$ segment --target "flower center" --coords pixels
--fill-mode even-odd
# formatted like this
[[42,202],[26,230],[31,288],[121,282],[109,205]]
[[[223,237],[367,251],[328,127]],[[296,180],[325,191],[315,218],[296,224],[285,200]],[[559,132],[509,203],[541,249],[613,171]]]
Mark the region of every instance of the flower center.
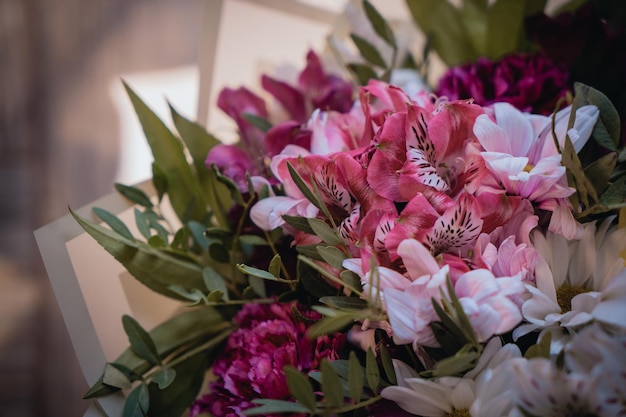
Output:
[[579,286],[573,286],[566,284],[557,289],[557,301],[561,309],[561,313],[563,314],[571,311],[571,300],[576,296],[580,294],[590,292],[590,290],[584,288]]
[[451,413],[447,413],[443,416],[446,417],[471,417],[471,414],[470,414],[468,409],[454,409],[453,407],[453,411]]

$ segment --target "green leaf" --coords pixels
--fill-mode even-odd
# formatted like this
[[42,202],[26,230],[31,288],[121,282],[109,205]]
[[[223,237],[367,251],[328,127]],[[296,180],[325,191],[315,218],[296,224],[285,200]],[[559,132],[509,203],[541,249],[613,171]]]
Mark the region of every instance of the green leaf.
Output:
[[280,274],[282,262],[281,256],[277,253],[271,260],[268,268],[268,272],[274,276],[276,277],[280,277]]
[[167,192],[168,188],[168,181],[164,171],[161,169],[157,163],[153,162],[152,165],[152,176],[153,174],[152,181],[153,185],[157,191],[158,201],[161,202],[163,197]]
[[319,201],[315,194],[311,190],[308,185],[292,165],[288,161],[287,166],[291,177],[298,188],[307,199],[317,207],[320,208],[325,204]]
[[243,244],[254,246],[268,246],[268,244],[267,240],[262,237],[255,235],[243,235],[239,236],[239,242]]
[[[615,107],[605,94],[591,87],[581,83],[575,83],[574,86],[575,93],[574,100],[572,104],[572,114],[580,107],[587,104],[591,104],[597,106],[600,112],[598,121],[592,133],[592,137],[602,146],[612,151],[616,151],[620,141],[621,124],[619,114]],[[573,127],[573,120],[571,118],[569,128]]]
[[369,388],[376,394],[378,387],[380,383],[380,376],[378,367],[374,353],[371,348],[368,348],[366,355],[366,371],[365,369],[366,378]]
[[349,387],[350,397],[354,402],[358,402],[360,400],[363,390],[363,370],[358,360],[354,351],[351,351],[349,357],[349,366],[348,383]]
[[189,290],[181,286],[176,284],[169,285],[169,290],[175,294],[186,300],[190,301],[194,306],[203,302],[207,303],[207,299],[203,292],[196,288]]
[[193,221],[187,222],[187,226],[195,242],[204,250],[208,250],[211,241],[205,234],[206,226],[199,222]]
[[266,298],[267,294],[265,284],[265,279],[250,275],[248,279],[248,282],[250,286],[259,297]]
[[127,271],[142,283],[158,293],[168,296],[172,295],[168,288],[173,282],[186,288],[202,288],[202,270],[200,266],[194,263],[176,258],[158,249],[153,248],[143,242],[131,241],[104,227],[85,219],[70,211],[72,215],[86,232],[92,236],[99,244],[125,267]]
[[326,243],[330,245],[336,245],[343,244],[343,240],[339,236],[336,231],[323,221],[323,220],[312,218],[308,219],[309,224],[314,231],[315,235],[322,239]]
[[395,386],[397,384],[397,380],[391,357],[386,347],[382,343],[379,349],[380,355],[380,359],[388,381]]
[[526,359],[538,358],[536,357],[550,359],[550,350],[552,335],[550,332],[546,332],[539,340],[537,343],[528,348],[528,349],[524,355]]
[[605,191],[609,184],[609,180],[614,169],[617,163],[617,155],[614,151],[599,158],[587,166],[584,170],[585,175],[592,184],[598,195],[600,195]]
[[151,234],[149,225],[148,220],[141,211],[137,208],[134,209],[135,220],[137,228],[141,234],[146,240],[150,238]]
[[270,272],[243,264],[237,264],[238,269],[245,274],[253,276],[259,278],[272,281],[276,281],[277,277],[271,274]]
[[310,245],[300,245],[296,246],[296,249],[298,253],[313,259],[320,261],[324,261],[324,259],[320,254],[317,249],[320,247],[320,244],[312,244]]
[[309,226],[308,218],[293,216],[284,215],[282,216],[286,223],[293,227],[297,229],[305,232],[309,234],[314,234],[314,232],[310,225]]
[[160,236],[156,235],[149,237],[147,244],[148,242],[148,245],[154,248],[163,248],[167,247],[167,242],[163,240],[164,239]]
[[203,278],[204,283],[206,288],[211,292],[217,290],[221,291],[224,294],[225,300],[228,300],[228,290],[224,278],[216,272],[213,268],[205,267],[202,272]]
[[487,15],[487,32],[484,38],[486,42],[486,51],[477,50],[493,60],[502,57],[502,56],[518,49],[521,36],[524,30],[523,26],[525,17],[525,1],[515,0],[497,0],[489,9]]
[[315,396],[312,385],[307,377],[292,366],[285,366],[284,370],[289,391],[294,398],[308,409],[311,413],[315,412],[316,408]]
[[453,356],[448,357],[438,362],[433,370],[421,372],[420,375],[425,378],[430,378],[448,376],[459,376],[475,367],[480,357],[480,352],[476,350],[475,346],[471,344],[467,344]]
[[127,374],[111,363],[107,363],[102,377],[103,382],[106,384],[123,390],[130,389],[132,381]]
[[323,304],[343,310],[361,310],[368,307],[368,302],[360,298],[353,297],[339,296],[326,296],[319,299],[319,301]]
[[356,314],[353,312],[344,312],[335,316],[327,316],[317,322],[307,330],[307,336],[313,338],[314,338],[341,330],[354,323],[355,319],[360,317],[362,314]]
[[244,113],[240,116],[253,126],[260,130],[264,133],[266,133],[272,128],[272,124],[266,119],[257,115],[250,113]]
[[168,367],[163,367],[155,374],[153,380],[158,386],[160,390],[167,388],[174,380],[177,372],[173,369]]
[[340,273],[340,277],[341,279],[345,284],[347,286],[358,289],[361,289],[361,284],[360,277],[356,274],[354,272],[347,270],[345,270]]
[[321,385],[325,400],[333,407],[340,407],[343,403],[343,389],[341,381],[339,377],[333,368],[329,363],[327,359],[323,359],[321,363]]
[[230,255],[228,249],[220,242],[214,242],[210,244],[208,249],[210,257],[218,262],[227,263],[230,261]]
[[219,290],[214,290],[208,293],[206,297],[206,302],[209,303],[218,303],[224,300],[225,293],[223,291]]
[[386,63],[376,48],[369,42],[365,39],[351,32],[350,36],[357,47],[361,55],[365,60],[374,65],[384,68],[386,67]]
[[123,411],[123,417],[146,417],[150,406],[150,398],[148,389],[146,385],[142,383],[132,390],[126,400]]
[[453,66],[472,61],[479,55],[471,43],[470,38],[466,32],[465,25],[458,10],[451,4],[447,1],[435,0],[406,0],[406,3],[411,13],[414,20],[427,37],[430,38],[432,47],[448,66]]
[[373,69],[366,65],[357,63],[348,63],[347,67],[356,77],[361,86],[367,85],[370,79],[374,79],[375,80],[379,78],[376,73]]
[[126,185],[119,183],[115,183],[114,186],[117,191],[125,197],[131,201],[147,208],[152,208],[153,205],[149,198],[143,191],[138,188],[131,186]]
[[626,176],[623,176],[608,187],[602,195],[600,199],[599,204],[608,208],[609,209],[615,209],[623,207],[626,205]]
[[281,400],[263,399],[259,399],[252,401],[260,406],[242,411],[245,416],[254,416],[259,415],[266,416],[271,414],[288,413],[295,413],[299,414],[312,412],[311,410],[305,406],[299,403]]
[[324,247],[318,245],[317,250],[321,257],[332,267],[338,269],[343,269],[343,262],[346,258],[346,255],[339,249],[333,246]]
[[313,297],[320,298],[324,296],[333,295],[337,294],[337,289],[331,285],[324,279],[320,275],[320,274],[308,265],[300,260],[297,261],[297,274],[302,288]]
[[[150,335],[156,346],[159,357],[165,357],[182,347],[212,338],[219,337],[225,332],[230,332],[229,317],[224,317],[216,308],[206,306],[188,310],[160,324],[150,331]],[[141,376],[153,367],[150,363],[136,354],[132,349],[128,347],[114,362],[115,366],[122,366]],[[84,399],[96,398],[120,390],[104,384],[102,378],[95,383],[85,395]]]
[[390,27],[387,22],[374,7],[368,0],[364,0],[363,5],[366,15],[376,33],[384,40],[393,48],[396,49],[397,47],[395,38],[393,33]]
[[122,318],[122,322],[124,330],[128,337],[131,347],[136,354],[147,361],[152,364],[159,364],[161,361],[154,342],[147,331],[145,331],[137,321],[128,315],[124,315]]
[[[202,197],[199,182],[194,176],[185,156],[182,144],[158,117],[126,83],[123,83],[134,107],[153,154],[155,161],[167,178],[169,196],[173,208],[181,221],[194,220],[202,220],[206,214],[206,203]],[[191,201],[196,201],[189,211]],[[187,211],[190,218],[184,218]]]
[[172,370],[175,372],[175,378],[166,388],[162,389],[156,384],[149,384],[150,399],[150,409],[148,413],[148,417],[177,416],[182,416],[185,411],[197,396],[203,384],[207,368],[209,364],[210,350],[207,350],[188,359],[174,366]]
[[93,210],[99,218],[103,220],[111,229],[119,234],[129,240],[135,240],[132,234],[128,228],[118,217],[104,209],[96,207],[94,207]]

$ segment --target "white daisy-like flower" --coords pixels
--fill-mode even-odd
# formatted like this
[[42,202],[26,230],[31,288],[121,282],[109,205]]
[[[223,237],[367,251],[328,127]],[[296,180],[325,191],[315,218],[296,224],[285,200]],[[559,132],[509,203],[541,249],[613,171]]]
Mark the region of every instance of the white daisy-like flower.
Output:
[[537,231],[533,237],[533,245],[548,265],[545,276],[540,278],[544,285],[536,287],[526,286],[532,296],[522,304],[522,313],[526,323],[514,330],[513,337],[517,338],[534,331],[539,330],[552,333],[552,351],[557,354],[571,337],[571,333],[595,321],[601,322],[611,326],[626,327],[626,273],[624,260],[620,255],[626,248],[626,229],[619,229],[612,225],[613,218],[608,218],[597,227],[595,222],[585,224],[581,240],[568,240],[559,235],[548,232],[545,236]]
[[485,348],[475,368],[462,377],[442,377],[431,380],[421,378],[417,372],[401,361],[393,361],[398,385],[385,388],[381,393],[382,397],[395,402],[404,410],[413,414],[425,417],[501,417],[496,414],[476,414],[469,412],[476,399],[476,379],[486,372],[513,358],[522,356],[518,347],[512,344],[508,344],[503,347],[499,338],[491,338]]

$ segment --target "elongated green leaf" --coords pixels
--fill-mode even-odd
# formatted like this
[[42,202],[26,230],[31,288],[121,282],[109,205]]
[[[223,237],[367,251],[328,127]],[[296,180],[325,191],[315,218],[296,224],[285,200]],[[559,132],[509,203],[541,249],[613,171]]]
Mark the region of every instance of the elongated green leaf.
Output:
[[314,234],[314,230],[309,226],[308,218],[293,216],[284,215],[282,216],[286,223],[295,228],[310,234]]
[[411,13],[413,18],[422,31],[430,38],[432,47],[449,67],[474,60],[478,55],[470,41],[463,22],[457,9],[447,1],[435,0],[406,0],[406,3]]
[[374,70],[368,66],[363,64],[355,63],[351,63],[346,66],[356,77],[360,85],[367,85],[370,79],[374,79],[374,80],[378,79],[378,76]]
[[297,267],[299,282],[303,289],[314,297],[320,298],[324,296],[333,295],[337,294],[337,289],[331,285],[326,280],[322,278],[318,272],[302,261],[298,260]]
[[268,244],[267,240],[262,237],[255,235],[243,235],[239,236],[239,242],[243,244],[254,246],[268,246]]
[[356,318],[360,317],[360,315],[349,312],[345,312],[334,316],[325,317],[317,322],[307,330],[307,335],[312,338],[319,337],[319,336],[341,330],[354,322]]
[[93,211],[106,223],[111,229],[127,239],[134,241],[135,239],[132,234],[128,228],[118,217],[111,213],[101,208],[95,207],[94,206]]
[[380,359],[387,379],[391,384],[396,385],[397,381],[393,364],[391,357],[386,347],[382,343],[379,349],[380,355]]
[[272,124],[266,119],[257,115],[250,113],[243,113],[241,116],[252,125],[260,130],[264,133],[266,133],[272,128]]
[[[598,143],[609,150],[616,151],[619,144],[620,138],[621,124],[619,114],[615,107],[605,94],[591,87],[581,83],[574,83],[575,94],[572,106],[572,115],[575,115],[575,110],[584,105],[589,104],[595,105],[599,109],[600,113],[598,122],[594,128],[592,135]],[[573,127],[573,118],[570,118],[569,128]]]
[[150,398],[148,389],[146,385],[142,383],[132,390],[126,400],[123,412],[123,417],[146,417],[150,406]]
[[303,255],[316,260],[320,261],[324,261],[324,259],[317,250],[320,246],[319,244],[313,244],[311,245],[300,245],[296,246],[296,248],[297,252]]
[[362,299],[354,297],[338,296],[328,296],[320,298],[320,302],[329,306],[344,310],[361,310],[368,307],[368,302]]
[[365,60],[374,65],[384,68],[386,67],[386,63],[376,48],[369,42],[365,39],[351,32],[350,36],[357,47],[361,55]]
[[280,274],[282,262],[281,256],[277,253],[271,260],[268,268],[268,272],[274,276],[279,277],[280,277]]
[[217,273],[214,269],[209,267],[205,267],[202,272],[205,287],[210,291],[220,290],[224,294],[225,300],[228,300],[228,290],[226,284],[223,277]]
[[168,182],[167,177],[165,173],[161,167],[155,162],[153,162],[152,167],[152,176],[153,174],[152,181],[153,185],[157,192],[158,200],[160,203],[163,197],[167,192],[168,188]]
[[196,305],[208,301],[206,297],[202,291],[198,289],[189,290],[176,284],[169,285],[169,290],[173,293],[191,302],[191,305]]
[[138,208],[134,208],[135,221],[137,228],[143,237],[147,240],[151,237],[149,222],[146,216]]
[[589,165],[584,170],[585,176],[590,180],[598,195],[601,195],[606,189],[609,183],[609,180],[614,169],[617,163],[617,155],[614,151],[601,157]]
[[378,387],[380,383],[380,375],[378,367],[374,353],[370,347],[366,354],[366,371],[365,369],[366,378],[369,388],[376,394]]
[[450,376],[459,376],[475,367],[480,356],[480,352],[476,350],[474,345],[470,344],[466,345],[454,355],[446,358],[438,362],[433,370],[425,371],[420,373],[421,377],[428,378]]
[[354,351],[351,351],[349,357],[349,370],[348,383],[349,387],[350,397],[354,402],[358,402],[360,400],[363,390],[363,371]]
[[299,403],[280,400],[264,399],[258,399],[253,402],[257,404],[260,404],[260,406],[243,411],[243,414],[247,416],[258,416],[256,415],[266,416],[271,414],[286,413],[310,413],[310,409]]
[[155,291],[167,296],[173,296],[168,288],[173,282],[186,288],[201,288],[203,284],[201,267],[196,264],[176,258],[158,249],[153,248],[144,243],[127,239],[114,232],[95,223],[85,219],[70,211],[73,216],[83,229],[88,233],[106,250],[125,267],[127,271],[145,285]]
[[317,250],[320,255],[328,264],[334,268],[339,269],[343,269],[343,262],[346,258],[346,255],[339,249],[333,246],[326,247],[318,246]]
[[288,162],[287,164],[290,175],[296,185],[302,194],[312,203],[317,207],[321,208],[324,202],[320,202],[304,180],[291,164]]
[[152,208],[153,204],[148,197],[143,191],[138,188],[131,186],[126,185],[119,183],[115,183],[114,186],[117,191],[125,197],[131,201],[147,208]]
[[308,220],[309,224],[314,231],[316,235],[326,243],[330,245],[338,245],[343,243],[342,239],[339,236],[336,231],[323,221],[319,219],[309,218]]
[[316,408],[315,397],[312,385],[307,377],[292,366],[286,366],[284,370],[286,377],[289,391],[294,398],[308,409],[312,414]]
[[276,281],[278,278],[267,271],[256,268],[242,264],[238,264],[237,267],[240,271],[246,274],[262,279]]
[[122,322],[124,330],[128,337],[131,347],[136,354],[147,361],[152,364],[157,364],[161,362],[161,360],[159,356],[154,342],[147,331],[143,329],[139,323],[133,318],[125,314],[122,318]]
[[380,14],[376,9],[368,0],[364,0],[363,5],[366,15],[376,33],[383,39],[393,48],[397,48],[396,41],[393,33],[388,23]]
[[[212,307],[202,307],[189,310],[168,320],[154,328],[150,333],[160,357],[164,357],[186,345],[211,338],[230,331],[229,317],[224,317],[219,311]],[[128,347],[115,361],[114,365],[121,365],[140,376],[152,367],[150,363],[136,354],[132,349]],[[104,384],[102,378],[85,394],[84,399],[96,398],[119,390],[120,389]]]
[[174,380],[177,372],[173,369],[168,367],[164,367],[158,371],[154,376],[153,380],[158,386],[160,390],[167,388]]
[[609,209],[617,209],[626,206],[626,176],[624,176],[609,186],[601,197],[599,204],[606,207]]
[[198,395],[203,383],[206,372],[209,363],[210,349],[188,359],[177,365],[171,370],[175,372],[175,379],[166,387],[162,389],[156,384],[150,384],[148,388],[150,393],[150,409],[148,413],[148,417],[177,416],[182,416],[184,412]]
[[478,52],[490,58],[495,59],[499,58],[506,54],[518,49],[520,39],[524,29],[523,26],[525,15],[525,1],[513,0],[498,0],[489,9],[487,16],[487,31],[485,35],[485,50],[478,50]]
[[111,363],[107,363],[102,377],[103,382],[106,384],[123,390],[131,388],[131,381],[127,374]]
[[332,406],[337,407],[341,406],[343,403],[343,389],[341,381],[339,377],[333,368],[326,359],[323,359],[321,365],[321,385],[325,400]]
[[[182,144],[158,117],[125,82],[124,85],[137,114],[153,154],[155,161],[167,178],[169,197],[175,212],[183,223],[191,219],[200,221],[206,216],[206,203],[201,193],[199,182],[194,176],[185,156]],[[196,203],[189,209],[191,201]],[[185,218],[187,213],[190,218]]]
[[340,273],[340,277],[342,281],[347,286],[361,290],[361,284],[360,277],[356,274],[354,272],[347,270],[345,270]]

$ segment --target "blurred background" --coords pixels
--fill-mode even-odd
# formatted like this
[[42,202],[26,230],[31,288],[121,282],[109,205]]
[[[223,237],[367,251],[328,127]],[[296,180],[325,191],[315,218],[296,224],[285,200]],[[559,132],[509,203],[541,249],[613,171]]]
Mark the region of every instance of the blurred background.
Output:
[[[185,115],[194,119],[197,106],[196,98],[199,80],[197,68],[206,18],[206,5],[216,0],[0,0],[0,417],[82,416],[89,404],[81,398],[88,388],[79,366],[61,314],[33,237],[34,230],[68,213],[68,206],[78,208],[112,191],[114,180],[129,183],[145,178],[149,169],[144,152],[129,141],[139,128],[127,125],[134,117],[122,92],[120,77],[127,79],[151,106],[155,99],[174,96],[173,101]],[[230,24],[222,28],[221,37],[248,41],[255,36],[254,30],[245,31],[254,21],[263,19],[259,9],[247,17],[252,21],[238,21],[238,8],[230,8]],[[227,0],[226,4],[261,3],[275,7],[289,7],[296,0]],[[301,0],[337,12],[345,2],[313,0]],[[216,85],[222,85],[235,68],[227,64],[213,77]],[[245,52],[235,45],[216,57],[223,61],[237,54],[246,59]],[[302,43],[302,52],[292,60],[303,65],[305,49],[317,45]],[[289,37],[279,31],[273,35],[288,41]],[[305,27],[288,28],[292,33]],[[240,76],[237,83],[249,83]]]

